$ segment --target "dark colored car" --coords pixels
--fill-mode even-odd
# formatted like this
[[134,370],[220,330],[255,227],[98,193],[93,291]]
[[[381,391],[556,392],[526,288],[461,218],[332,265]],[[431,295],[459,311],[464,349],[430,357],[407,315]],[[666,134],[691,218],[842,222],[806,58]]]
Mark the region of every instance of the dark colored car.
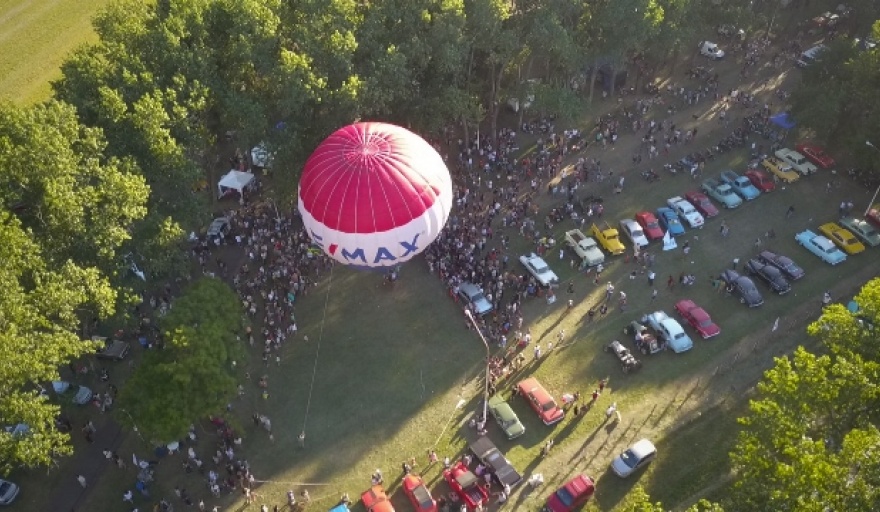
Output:
[[780,270],[772,265],[766,264],[756,258],[748,260],[745,266],[746,270],[751,274],[759,277],[769,285],[773,291],[780,295],[788,293],[791,289],[791,285]]
[[711,201],[706,194],[697,190],[692,190],[685,194],[686,199],[705,217],[708,218],[714,217],[718,215],[719,211],[715,205]]
[[739,297],[741,302],[745,304],[749,307],[758,307],[764,304],[763,298],[752,280],[748,277],[740,274],[734,270],[730,269],[726,269],[721,273],[720,277],[725,284],[730,293],[735,292]]
[[469,445],[471,451],[480,462],[485,465],[495,478],[502,486],[507,485],[512,487],[520,483],[522,479],[521,475],[488,437],[482,436]]
[[758,255],[758,259],[764,263],[775,267],[782,271],[790,280],[797,280],[801,278],[805,275],[805,271],[788,257],[783,255],[774,253],[770,251],[763,251]]

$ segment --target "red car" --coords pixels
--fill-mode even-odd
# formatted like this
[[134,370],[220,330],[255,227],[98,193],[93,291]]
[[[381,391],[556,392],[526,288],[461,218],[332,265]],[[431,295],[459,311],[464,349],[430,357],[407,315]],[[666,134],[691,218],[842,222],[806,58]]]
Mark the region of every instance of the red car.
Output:
[[523,396],[541,419],[545,425],[552,425],[561,421],[564,417],[564,411],[557,404],[554,399],[535,378],[529,378],[522,381],[517,385],[519,394]]
[[756,169],[748,169],[745,174],[749,179],[753,185],[763,193],[766,193],[775,190],[775,184],[768,174],[763,171]]
[[710,218],[718,215],[719,211],[707,196],[703,193],[697,190],[686,192],[685,197],[705,218]]
[[796,144],[796,150],[802,154],[820,168],[825,169],[831,169],[836,163],[833,157],[827,154],[821,146],[809,143]]
[[550,496],[541,512],[570,512],[575,510],[582,505],[592,497],[595,491],[594,479],[584,475],[579,475],[560,488]]
[[458,461],[455,465],[443,472],[444,478],[450,487],[460,498],[469,510],[474,510],[479,506],[484,506],[488,504],[489,499],[487,489],[481,485],[482,480],[472,473],[462,461]]
[[658,240],[663,238],[664,234],[662,228],[661,228],[657,219],[653,213],[647,211],[636,213],[635,218],[636,222],[642,227],[644,234],[649,240]]
[[394,509],[384,489],[381,485],[375,485],[361,495],[361,500],[368,512],[394,512]]
[[880,228],[880,203],[875,204],[871,207],[866,215],[866,220],[871,224],[872,224],[876,227]]
[[708,339],[717,335],[720,333],[720,329],[712,320],[708,313],[703,309],[690,300],[680,300],[675,304],[675,308],[678,313],[700,334],[703,339]]
[[404,477],[403,484],[403,489],[413,506],[413,509],[417,512],[437,512],[438,508],[436,502],[433,498],[430,492],[425,485],[423,480],[420,476],[412,474],[408,474]]

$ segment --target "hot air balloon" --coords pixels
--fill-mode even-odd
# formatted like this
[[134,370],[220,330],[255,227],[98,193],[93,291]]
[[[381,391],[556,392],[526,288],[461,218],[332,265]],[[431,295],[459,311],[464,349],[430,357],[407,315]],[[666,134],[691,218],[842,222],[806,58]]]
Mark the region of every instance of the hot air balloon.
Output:
[[367,122],[346,126],[333,133],[318,146],[307,161],[300,180],[298,196],[298,208],[313,243],[338,262],[363,268],[385,268],[395,266],[412,258],[421,252],[439,235],[449,216],[453,199],[451,178],[442,158],[432,146],[419,136],[403,128],[385,123]]

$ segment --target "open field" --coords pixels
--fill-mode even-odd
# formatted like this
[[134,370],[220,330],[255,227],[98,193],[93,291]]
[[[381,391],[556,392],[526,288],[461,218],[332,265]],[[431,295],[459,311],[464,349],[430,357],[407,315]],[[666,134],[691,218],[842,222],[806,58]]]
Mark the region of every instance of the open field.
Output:
[[49,82],[60,77],[60,66],[65,56],[80,44],[96,39],[91,26],[91,18],[111,0],[0,0],[0,69],[4,70],[0,78],[0,100],[7,100],[19,104],[26,104],[48,99],[51,93]]
[[[541,299],[528,299],[524,312],[536,340],[544,346],[563,328],[570,342],[520,372],[537,376],[555,396],[579,390],[587,396],[600,378],[610,377],[609,389],[587,416],[549,428],[542,425],[519,397],[511,401],[528,431],[513,443],[503,439],[493,424],[489,435],[524,474],[543,473],[547,483],[534,492],[523,486],[513,499],[517,510],[537,510],[550,489],[578,471],[597,477],[596,510],[613,510],[637,479],[670,508],[705,490],[714,490],[713,483],[728,470],[726,456],[737,430],[734,419],[744,411],[741,400],[775,356],[806,340],[803,325],[817,314],[820,295],[827,288],[842,300],[879,268],[875,250],[852,258],[840,267],[827,267],[793,242],[794,231],[833,219],[840,199],[847,196],[860,205],[869,197],[846,181],[826,196],[825,177],[820,175],[781,189],[709,221],[706,229],[685,234],[693,249],[686,260],[680,250],[664,253],[656,246],[659,297],[653,305],[644,274],[630,281],[629,272],[640,267],[612,257],[599,287],[558,259],[558,252],[550,251],[547,260],[562,279],[559,302],[549,306]],[[268,504],[282,503],[285,492],[301,483],[326,484],[309,488],[316,507],[329,506],[345,491],[354,496],[367,487],[370,472],[382,467],[397,506],[408,509],[399,487],[400,463],[415,455],[432,490],[446,493],[439,467],[424,468],[426,449],[435,448],[441,457],[460,455],[474,433],[464,425],[478,405],[484,348],[434,275],[429,275],[423,262],[417,260],[404,267],[402,281],[384,287],[379,276],[339,268],[300,302],[296,315],[308,340],[288,345],[282,366],[253,364],[246,396],[232,405],[247,434],[244,449],[258,479],[265,481],[258,491]],[[602,346],[612,339],[627,340],[620,331],[629,320],[658,308],[671,312],[675,299],[691,297],[708,310],[724,332],[710,341],[695,339],[695,349],[685,354],[664,353],[643,357],[644,367],[638,374],[624,375]],[[778,236],[761,246],[791,255],[808,273],[784,298],[772,295],[759,283],[767,304],[755,311],[712,290],[708,280],[737,256],[743,259],[754,252],[753,241],[772,226]],[[633,180],[621,196],[606,196],[606,218],[613,222],[643,207],[652,209],[694,185],[688,176],[677,175],[653,184]],[[613,455],[640,436],[655,439],[663,455],[634,479],[623,481],[605,471]],[[599,300],[607,280],[628,293],[630,305],[626,313],[614,309],[590,325],[582,319],[589,306]],[[171,496],[174,484],[184,485],[194,497],[205,494],[197,476],[184,474],[173,463],[159,466],[161,485],[153,486],[153,496]],[[110,470],[81,506],[94,507],[133,483],[126,473]],[[699,279],[694,288],[665,290],[666,275],[691,272]],[[254,411],[271,415],[275,442],[246,420]],[[602,411],[612,400],[617,402],[624,420],[613,429],[604,424]],[[261,373],[269,374],[273,394],[264,403],[254,384]],[[119,453],[147,453],[146,443],[129,435]],[[707,176],[726,166],[742,168],[742,154],[733,154],[725,161],[715,161]],[[566,313],[565,282],[574,281],[576,308]],[[557,443],[549,457],[540,458],[540,448],[550,438]],[[512,235],[514,256],[528,246],[518,235]],[[731,236],[723,239],[717,231],[721,218],[731,227]],[[306,449],[298,448],[296,437],[304,429],[307,434]],[[783,212],[794,204],[797,214],[785,221]],[[571,225],[568,221],[553,229],[558,236]],[[208,424],[201,428],[206,439],[213,437]],[[210,441],[203,441],[199,450],[211,452]],[[770,333],[777,316],[781,329]],[[507,383],[499,391],[509,397]],[[459,398],[467,403],[457,410]]]

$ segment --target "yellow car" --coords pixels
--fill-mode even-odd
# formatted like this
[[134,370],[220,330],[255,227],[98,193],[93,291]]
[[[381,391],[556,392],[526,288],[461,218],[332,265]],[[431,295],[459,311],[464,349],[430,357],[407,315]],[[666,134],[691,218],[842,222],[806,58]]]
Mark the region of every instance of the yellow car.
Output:
[[762,161],[762,166],[777,179],[787,183],[794,182],[800,178],[800,174],[797,172],[788,164],[775,157],[771,156]]
[[865,246],[857,239],[853,233],[833,222],[824,224],[819,227],[819,231],[831,240],[835,244],[848,254],[853,255],[861,252],[865,250]]

